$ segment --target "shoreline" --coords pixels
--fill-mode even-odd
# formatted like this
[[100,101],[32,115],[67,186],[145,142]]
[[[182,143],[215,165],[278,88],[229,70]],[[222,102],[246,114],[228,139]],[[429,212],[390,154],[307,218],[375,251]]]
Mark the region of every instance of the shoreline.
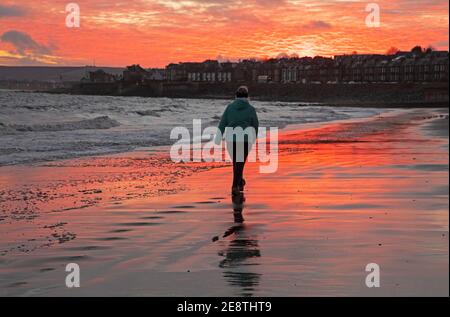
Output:
[[[9,205],[18,207],[8,217],[0,216],[1,250],[11,249],[0,257],[1,295],[58,296],[86,295],[203,296],[318,296],[337,295],[380,296],[429,295],[448,296],[448,131],[448,118],[427,118],[425,108],[364,120],[354,119],[348,122],[328,123],[320,127],[284,131],[280,144],[280,168],[276,175],[263,175],[256,172],[258,164],[252,163],[246,167],[247,190],[242,225],[233,220],[233,205],[228,196],[229,166],[187,166],[167,165],[158,157],[152,159],[146,151],[102,157],[90,157],[33,166],[15,166],[1,176],[3,184],[26,184],[27,191],[18,191],[14,199],[7,200]],[[364,264],[380,261],[383,272],[382,289],[371,290],[364,287]],[[76,291],[64,287],[64,265],[69,262],[81,263],[82,287]],[[47,183],[51,185],[47,191],[36,191]],[[18,205],[21,200],[28,209]]]
[[[379,102],[369,101],[343,101],[339,102],[319,100],[300,101],[296,98],[268,97],[261,97],[255,96],[251,100],[267,102],[290,102],[299,103],[299,107],[314,105],[315,106],[338,107],[372,108],[394,108],[401,109],[424,108],[448,108],[448,101],[405,101],[389,102],[383,101]],[[151,96],[129,95],[101,94],[84,94],[64,92],[40,91],[31,91],[35,93],[62,94],[71,95],[94,96],[126,97],[157,98],[184,99],[193,99],[206,100],[210,99],[215,100],[229,100],[233,94],[225,95],[200,95],[192,96],[188,95],[168,96]]]
[[310,84],[288,83],[284,84],[274,83],[222,83],[224,84],[181,82],[151,82],[138,86],[127,83],[119,82],[108,84],[96,83],[84,84],[76,84],[72,87],[33,91],[39,93],[76,95],[130,97],[188,99],[212,99],[219,100],[228,99],[233,95],[237,86],[246,84],[252,93],[252,99],[257,101],[284,102],[315,103],[320,105],[337,107],[406,108],[431,107],[447,107],[448,101],[448,83],[435,82],[425,83],[370,83],[348,84]]
[[[42,164],[50,164],[55,162],[75,160],[77,159],[88,158],[106,157],[124,154],[138,153],[143,151],[158,152],[167,150],[170,144],[161,144],[163,145],[158,145],[146,147],[137,147],[122,151],[115,151],[107,152],[96,155],[90,154],[80,155],[73,157],[56,159],[36,161],[5,164],[0,164],[0,169],[3,168],[19,166],[25,167]],[[385,108],[386,112],[367,117],[344,119],[338,119],[330,121],[323,121],[307,123],[300,123],[288,124],[278,130],[282,133],[286,133],[293,130],[303,130],[319,128],[326,125],[333,124],[339,124],[351,122],[357,120],[358,122],[369,121],[381,115],[389,115],[391,111],[394,113],[407,109],[417,109],[415,108],[404,108],[401,107],[397,108]],[[448,114],[426,115],[427,119],[448,119]],[[434,110],[447,109],[447,107],[440,108],[436,107],[429,110]],[[425,108],[416,108],[420,110]],[[205,144],[207,141],[203,141]]]
[[[92,157],[113,155],[117,154],[133,152],[142,148],[148,149],[149,150],[163,148],[171,145],[173,142],[167,139],[163,142],[159,141],[155,145],[143,146],[136,145],[136,146],[131,145],[124,149],[99,149],[99,153],[79,153],[75,156],[63,157],[50,157],[50,159],[39,159],[31,157],[26,160],[17,161],[6,163],[0,162],[0,167],[32,164],[45,163],[49,163],[61,160],[67,160],[85,157]],[[279,131],[281,132],[287,129],[292,129],[290,126],[301,128],[310,127],[316,127],[332,123],[336,123],[343,122],[357,118],[368,118],[372,117],[372,114],[365,114],[360,117],[342,119],[338,118],[329,119],[324,117],[324,121],[315,121],[304,123],[278,123]],[[382,111],[388,113],[402,108],[387,108]],[[317,107],[317,104],[309,104],[304,107]],[[315,111],[320,111],[320,108],[315,108]],[[382,110],[372,111],[373,112],[380,112]],[[218,116],[213,119],[218,120]],[[123,124],[118,124],[119,128]],[[266,111],[263,107],[262,111]],[[300,106],[298,111],[301,111]],[[107,116],[107,113],[102,115]],[[111,120],[108,116],[107,119]],[[183,99],[179,100],[183,102]],[[228,102],[230,100],[224,100]],[[217,125],[218,123],[212,123]],[[349,117],[346,113],[345,115]],[[104,130],[108,131],[109,129]],[[1,121],[0,126],[1,128]]]

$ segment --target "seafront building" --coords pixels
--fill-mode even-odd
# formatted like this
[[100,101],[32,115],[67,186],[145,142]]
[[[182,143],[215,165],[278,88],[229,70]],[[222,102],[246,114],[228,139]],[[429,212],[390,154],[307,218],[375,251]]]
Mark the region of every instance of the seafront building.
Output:
[[212,60],[197,63],[189,62],[168,65],[165,70],[165,80],[172,82],[200,82],[271,83],[330,83],[396,83],[419,82],[448,82],[448,69],[449,55],[448,51],[430,51],[423,52],[398,52],[392,55],[368,54],[339,55],[332,58],[320,57],[313,57],[271,59],[263,61],[245,60],[234,63],[230,62],[222,63]]

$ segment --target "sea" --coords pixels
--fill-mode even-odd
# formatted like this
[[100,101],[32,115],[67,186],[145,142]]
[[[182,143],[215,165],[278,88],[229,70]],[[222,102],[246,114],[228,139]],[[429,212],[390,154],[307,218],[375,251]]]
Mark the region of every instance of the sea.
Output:
[[[0,166],[23,164],[29,164],[94,155],[100,155],[125,152],[140,148],[169,145],[176,141],[170,139],[171,130],[176,127],[185,127],[192,131],[193,120],[201,119],[203,128],[217,125],[224,110],[232,100],[204,99],[188,99],[100,96],[53,94],[5,90],[0,90]],[[256,108],[261,126],[283,128],[295,124],[328,122],[348,119],[370,117],[385,111],[373,108],[347,107],[334,107],[315,103],[299,102],[267,102],[250,100],[251,104]]]

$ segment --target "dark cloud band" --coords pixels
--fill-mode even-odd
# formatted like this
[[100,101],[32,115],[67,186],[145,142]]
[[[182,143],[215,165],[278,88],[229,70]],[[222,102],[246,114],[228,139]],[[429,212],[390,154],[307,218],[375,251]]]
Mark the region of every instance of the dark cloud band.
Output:
[[21,17],[26,15],[27,14],[27,10],[24,8],[17,6],[9,6],[0,4],[0,18],[5,17]]

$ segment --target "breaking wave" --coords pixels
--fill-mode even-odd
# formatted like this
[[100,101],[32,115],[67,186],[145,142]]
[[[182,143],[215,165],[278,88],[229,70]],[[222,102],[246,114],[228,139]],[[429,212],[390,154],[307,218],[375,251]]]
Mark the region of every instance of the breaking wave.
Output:
[[[102,155],[106,153],[118,153],[144,147],[171,145],[174,141],[170,139],[171,128],[183,126],[192,131],[193,119],[201,119],[203,128],[217,125],[226,107],[232,100],[206,99],[187,99],[93,96],[57,95],[0,90],[0,166],[18,164],[39,162],[93,155]],[[251,100],[258,113],[261,127],[282,127],[292,124],[324,122],[360,117],[367,117],[383,112],[377,109],[320,106],[311,103],[297,102],[268,102]]]
[[10,125],[5,125],[4,123],[0,123],[0,132],[5,133],[11,133],[15,131],[24,132],[45,132],[64,131],[87,130],[93,130],[108,129],[119,126],[120,124],[118,121],[114,120],[107,116],[103,116],[90,119],[86,119],[78,121],[69,122],[53,123],[44,124],[26,125],[20,125],[16,124]]

